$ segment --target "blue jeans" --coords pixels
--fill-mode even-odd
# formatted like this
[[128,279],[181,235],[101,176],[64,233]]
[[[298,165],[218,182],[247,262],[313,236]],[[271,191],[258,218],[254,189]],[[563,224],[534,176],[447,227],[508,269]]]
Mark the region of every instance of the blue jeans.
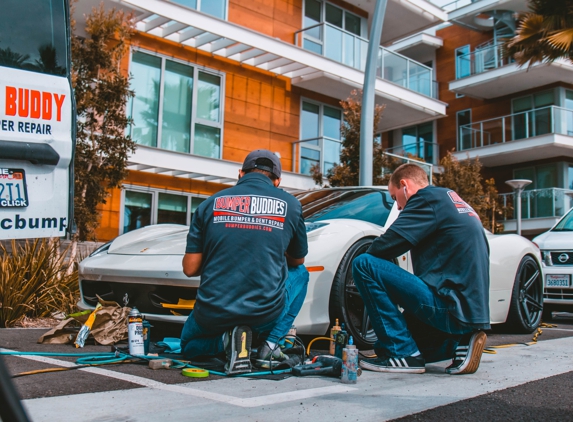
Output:
[[[398,358],[410,356],[420,350],[427,362],[432,362],[451,358],[463,334],[471,333],[476,329],[458,320],[450,314],[448,304],[433,291],[423,280],[392,263],[369,254],[362,254],[353,261],[353,278],[362,297],[372,325],[378,339],[374,346],[378,356],[383,358],[392,357]],[[422,335],[413,337],[408,324],[416,326],[417,322],[433,331],[430,335],[424,335],[428,330],[418,327],[416,331]],[[397,304],[404,308],[404,313],[399,311]]]
[[[280,316],[275,320],[265,324],[250,327],[254,334],[274,343],[284,342],[284,338],[291,327],[303,304],[306,295],[309,278],[309,274],[304,265],[288,268],[288,277],[285,283],[285,306]],[[215,356],[224,352],[222,338],[223,330],[200,326],[191,313],[184,325],[181,336],[181,346],[183,355],[190,359],[200,356]],[[241,325],[241,321],[237,321],[237,325]]]

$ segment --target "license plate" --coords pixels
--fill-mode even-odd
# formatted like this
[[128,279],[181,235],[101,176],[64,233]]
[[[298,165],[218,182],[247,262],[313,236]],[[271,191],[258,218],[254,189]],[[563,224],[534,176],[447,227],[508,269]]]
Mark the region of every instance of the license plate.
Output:
[[546,278],[546,287],[569,287],[570,285],[570,276],[568,275],[547,275]]
[[28,207],[28,200],[26,187],[25,172],[23,169],[0,168],[0,208],[24,207]]

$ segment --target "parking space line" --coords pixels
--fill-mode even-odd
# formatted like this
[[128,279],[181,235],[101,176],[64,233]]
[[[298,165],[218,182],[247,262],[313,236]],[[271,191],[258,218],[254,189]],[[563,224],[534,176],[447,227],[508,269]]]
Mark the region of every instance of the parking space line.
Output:
[[[263,405],[280,403],[297,400],[305,398],[314,397],[350,391],[356,389],[351,387],[340,385],[308,389],[285,393],[267,395],[248,398],[244,398],[211,392],[188,387],[190,383],[178,384],[167,384],[143,377],[123,373],[96,367],[85,367],[77,370],[120,380],[152,389],[160,390],[202,398],[224,403],[240,407],[255,407]],[[14,355],[14,356],[26,359],[62,367],[75,367],[79,365],[72,362],[42,356],[22,355]],[[0,348],[1,352],[15,352],[12,350]]]

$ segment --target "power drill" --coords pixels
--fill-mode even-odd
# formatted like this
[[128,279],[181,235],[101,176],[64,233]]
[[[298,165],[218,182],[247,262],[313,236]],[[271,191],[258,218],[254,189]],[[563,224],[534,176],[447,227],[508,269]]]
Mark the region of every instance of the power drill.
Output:
[[313,363],[304,365],[298,365],[292,368],[292,374],[296,376],[323,375],[326,376],[340,377],[342,368],[342,359],[328,355],[321,355],[313,358]]

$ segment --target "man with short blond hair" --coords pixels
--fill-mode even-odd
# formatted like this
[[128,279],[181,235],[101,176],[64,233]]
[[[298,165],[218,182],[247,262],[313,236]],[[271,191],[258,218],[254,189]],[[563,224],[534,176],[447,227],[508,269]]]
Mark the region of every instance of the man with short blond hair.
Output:
[[[375,240],[365,254],[358,256],[353,263],[353,275],[355,283],[363,298],[371,322],[378,339],[375,344],[376,358],[362,359],[359,365],[365,369],[381,372],[425,373],[425,363],[452,358],[452,363],[445,371],[450,374],[466,374],[475,372],[478,368],[486,339],[483,329],[489,329],[489,249],[484,230],[476,212],[453,190],[431,186],[424,170],[415,164],[403,164],[392,174],[388,188],[401,213],[385,233]],[[414,275],[393,264],[394,259],[409,251],[413,260]],[[403,314],[397,307],[403,308]]]

